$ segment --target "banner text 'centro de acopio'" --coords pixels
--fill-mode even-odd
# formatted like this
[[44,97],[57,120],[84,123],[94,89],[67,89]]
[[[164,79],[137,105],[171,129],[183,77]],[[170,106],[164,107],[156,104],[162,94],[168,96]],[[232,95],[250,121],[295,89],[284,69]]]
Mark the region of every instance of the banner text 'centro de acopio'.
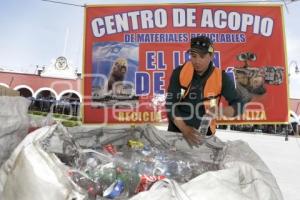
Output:
[[[166,121],[165,99],[170,77],[174,69],[189,60],[190,56],[187,51],[190,46],[190,39],[200,35],[206,35],[213,41],[215,50],[213,62],[215,67],[223,69],[233,80],[237,89],[242,96],[245,103],[244,114],[234,119],[221,119],[219,123],[279,123],[288,121],[288,105],[286,71],[285,43],[281,5],[262,6],[248,5],[182,4],[160,4],[156,5],[131,5],[87,6],[85,12],[84,80],[84,96],[83,119],[84,123],[146,123]],[[226,101],[222,100],[220,105],[226,105]]]

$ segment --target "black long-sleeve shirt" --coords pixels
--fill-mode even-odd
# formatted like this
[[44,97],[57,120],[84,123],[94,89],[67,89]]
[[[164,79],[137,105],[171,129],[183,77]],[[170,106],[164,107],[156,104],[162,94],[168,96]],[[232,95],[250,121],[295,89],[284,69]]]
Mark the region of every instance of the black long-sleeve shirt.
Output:
[[[211,74],[214,69],[211,62],[209,68],[205,71],[203,75],[200,75],[195,72],[193,76],[190,89],[188,95],[181,100],[181,88],[179,78],[180,72],[183,66],[181,66],[175,69],[172,74],[170,80],[166,102],[166,107],[167,109],[169,122],[168,131],[179,132],[180,131],[173,122],[174,115],[178,117],[183,117],[186,124],[195,128],[198,129],[201,122],[201,118],[205,113],[205,108],[203,104],[205,82]],[[235,88],[234,83],[226,73],[222,70],[222,84],[221,95],[225,98],[229,105],[233,107],[235,111],[236,115],[239,109],[242,111],[243,105],[242,98],[238,94]],[[208,134],[211,134],[211,131],[209,130]]]

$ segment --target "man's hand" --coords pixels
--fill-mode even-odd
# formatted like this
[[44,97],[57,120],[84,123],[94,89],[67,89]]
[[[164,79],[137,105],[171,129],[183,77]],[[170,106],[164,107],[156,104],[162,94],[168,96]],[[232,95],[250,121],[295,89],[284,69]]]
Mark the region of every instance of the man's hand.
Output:
[[186,126],[182,132],[183,135],[185,139],[186,139],[189,144],[194,145],[199,145],[203,143],[203,136],[202,138],[200,134],[196,129],[192,128],[194,127]]
[[198,131],[192,127],[187,125],[181,117],[175,117],[173,122],[174,122],[177,127],[178,127],[189,144],[194,145],[198,145],[203,143],[203,139]]
[[207,110],[206,115],[209,115],[211,118],[216,119],[219,117],[219,108],[215,106],[211,107]]

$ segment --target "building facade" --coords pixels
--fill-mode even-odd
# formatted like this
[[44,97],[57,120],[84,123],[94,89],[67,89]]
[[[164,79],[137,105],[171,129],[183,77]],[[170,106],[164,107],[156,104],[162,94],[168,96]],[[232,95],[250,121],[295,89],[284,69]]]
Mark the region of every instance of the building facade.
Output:
[[54,109],[55,112],[61,112],[68,115],[70,111],[73,115],[79,113],[79,106],[82,101],[81,88],[81,75],[73,66],[69,65],[67,59],[61,56],[57,58],[55,62],[49,65],[50,66],[37,67],[35,73],[22,73],[13,71],[5,70],[0,70],[0,85],[7,88],[19,91],[20,95],[32,100],[31,109],[34,109],[44,111],[50,111],[50,109]]

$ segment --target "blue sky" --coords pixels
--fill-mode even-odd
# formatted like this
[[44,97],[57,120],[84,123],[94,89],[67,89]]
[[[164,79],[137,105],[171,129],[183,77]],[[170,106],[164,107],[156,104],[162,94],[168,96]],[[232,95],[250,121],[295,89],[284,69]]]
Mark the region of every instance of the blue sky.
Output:
[[[82,50],[84,10],[82,7],[70,6],[46,2],[39,0],[1,0],[0,7],[0,68],[9,69],[26,72],[34,72],[36,65],[49,65],[51,61],[62,55],[67,57],[69,61],[73,63],[77,67],[81,68],[82,58]],[[288,64],[292,63],[291,72],[294,71],[295,63],[300,63],[300,39],[298,35],[300,29],[297,21],[300,17],[300,1],[287,4],[288,11],[284,8],[288,60]],[[144,0],[140,1],[118,0],[114,0],[113,2],[101,0],[59,0],[61,1],[80,5],[87,4],[95,4],[112,3],[116,4],[137,3],[172,3],[187,2],[182,0]],[[291,79],[297,78],[299,75],[291,74]],[[300,88],[300,81],[299,84],[295,83],[295,88]],[[189,0],[188,2],[194,3],[201,1]],[[231,3],[236,0],[230,0]]]

